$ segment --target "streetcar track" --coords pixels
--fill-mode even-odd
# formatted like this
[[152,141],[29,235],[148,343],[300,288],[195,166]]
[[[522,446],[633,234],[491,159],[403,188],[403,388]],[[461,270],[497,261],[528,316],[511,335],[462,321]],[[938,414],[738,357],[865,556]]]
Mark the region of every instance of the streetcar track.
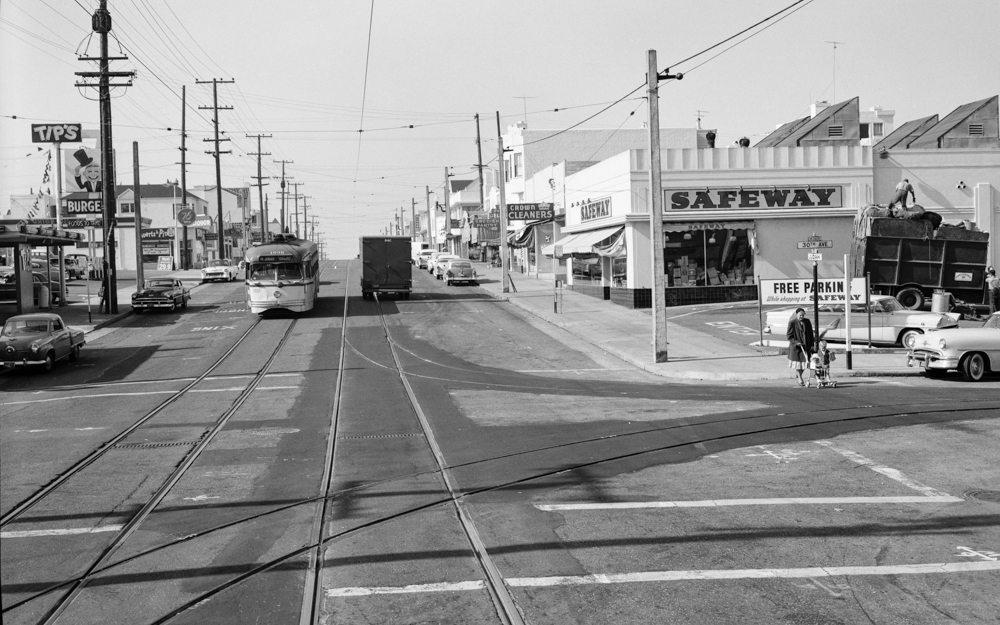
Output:
[[[67,593],[56,602],[47,612],[42,622],[46,625],[56,622],[74,600],[83,592],[96,569],[110,559],[147,518],[208,447],[217,434],[223,429],[255,390],[291,335],[297,321],[293,319],[286,329],[281,339],[254,379],[241,392],[231,405],[201,437],[167,479],[157,489],[138,512],[130,518],[123,528],[88,567],[80,581],[73,584]],[[259,316],[247,331],[234,346],[227,351],[214,367],[230,356],[261,320]]]
[[[977,412],[993,408],[979,407],[917,410],[851,417],[743,431],[732,434],[702,438],[597,459],[589,462],[570,465],[498,484],[463,492],[460,497],[464,499],[602,464],[707,443],[822,425],[894,418],[902,415],[913,416],[938,413]],[[72,584],[109,571],[161,551],[252,521],[325,499],[333,500],[338,497],[426,475],[438,474],[441,470],[431,470],[357,485],[326,496],[318,496],[292,502],[282,506],[184,536],[174,541],[151,548],[92,571],[87,575],[64,581],[2,609],[5,613]],[[204,593],[153,623],[164,623],[221,592],[287,561],[330,543],[368,529],[441,505],[452,503],[454,498],[447,496],[368,521],[323,538],[318,544],[309,544],[260,565]],[[452,470],[585,444],[635,436],[641,436],[694,427],[700,424],[677,423],[661,428],[652,428],[619,434],[611,434],[525,450],[448,466]],[[788,417],[817,413],[803,411],[746,416],[710,422],[720,424],[784,416]],[[838,411],[876,407],[863,405],[834,409]],[[908,406],[927,406],[923,403],[895,406],[904,409]],[[987,400],[962,400],[963,404]]]
[[33,494],[15,506],[0,518],[0,528],[7,526],[70,479],[92,464],[147,422],[177,401],[196,385],[202,381],[234,352],[260,323],[259,317],[251,325],[241,337],[207,369],[205,373],[195,379],[172,395],[124,430],[104,443],[100,447],[72,465],[51,481]]

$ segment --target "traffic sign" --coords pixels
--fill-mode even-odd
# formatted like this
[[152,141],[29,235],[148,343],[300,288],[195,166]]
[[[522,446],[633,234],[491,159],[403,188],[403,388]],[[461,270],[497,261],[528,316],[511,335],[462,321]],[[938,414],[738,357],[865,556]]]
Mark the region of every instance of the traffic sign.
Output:
[[833,242],[829,240],[809,240],[807,241],[801,241],[797,243],[797,249],[808,249],[829,248],[833,248]]
[[822,259],[822,254],[817,252],[812,252],[807,255],[808,260],[813,261],[821,261]]

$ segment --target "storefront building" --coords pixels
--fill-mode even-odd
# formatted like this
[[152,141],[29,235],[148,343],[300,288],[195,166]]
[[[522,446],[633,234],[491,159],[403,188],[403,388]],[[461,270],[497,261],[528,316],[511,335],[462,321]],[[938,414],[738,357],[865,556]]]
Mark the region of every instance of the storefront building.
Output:
[[[824,109],[813,117],[787,123],[753,147],[662,149],[664,264],[667,305],[756,300],[759,279],[811,278],[814,266],[798,243],[813,239],[824,241],[817,267],[819,278],[833,278],[845,276],[844,258],[851,250],[854,216],[868,204],[890,202],[896,183],[909,177],[921,206],[941,214],[946,222],[969,222],[996,238],[1000,224],[1000,148],[997,144],[996,97],[961,107],[940,121],[902,126],[874,147],[861,144],[856,98]],[[554,243],[541,249],[546,256],[559,252],[572,267],[566,278],[571,288],[630,307],[650,307],[652,282],[648,150],[630,149],[565,177],[565,224]],[[998,265],[997,246],[991,242],[990,259]],[[974,137],[985,132],[984,140],[968,139],[970,127]]]

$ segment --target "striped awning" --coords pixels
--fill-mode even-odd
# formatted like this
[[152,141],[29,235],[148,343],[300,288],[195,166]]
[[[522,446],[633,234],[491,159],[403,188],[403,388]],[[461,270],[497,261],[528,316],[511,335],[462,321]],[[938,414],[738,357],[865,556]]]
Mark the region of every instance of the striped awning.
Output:
[[562,245],[564,256],[572,255],[579,256],[592,256],[599,253],[595,250],[595,246],[625,231],[623,226],[615,226],[571,235],[543,248],[542,253],[547,256],[552,256],[555,245]]

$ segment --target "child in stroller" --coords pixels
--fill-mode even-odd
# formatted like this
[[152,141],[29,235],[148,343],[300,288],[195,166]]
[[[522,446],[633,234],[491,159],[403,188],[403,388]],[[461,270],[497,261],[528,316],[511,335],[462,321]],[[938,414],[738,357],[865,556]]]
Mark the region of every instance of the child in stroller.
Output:
[[[830,370],[830,365],[835,359],[835,355],[827,349],[827,342],[821,339],[818,344],[818,350],[810,359],[809,367],[815,376],[817,383],[817,388],[829,387],[836,387],[837,383],[831,379]],[[811,378],[806,386],[811,386]]]

